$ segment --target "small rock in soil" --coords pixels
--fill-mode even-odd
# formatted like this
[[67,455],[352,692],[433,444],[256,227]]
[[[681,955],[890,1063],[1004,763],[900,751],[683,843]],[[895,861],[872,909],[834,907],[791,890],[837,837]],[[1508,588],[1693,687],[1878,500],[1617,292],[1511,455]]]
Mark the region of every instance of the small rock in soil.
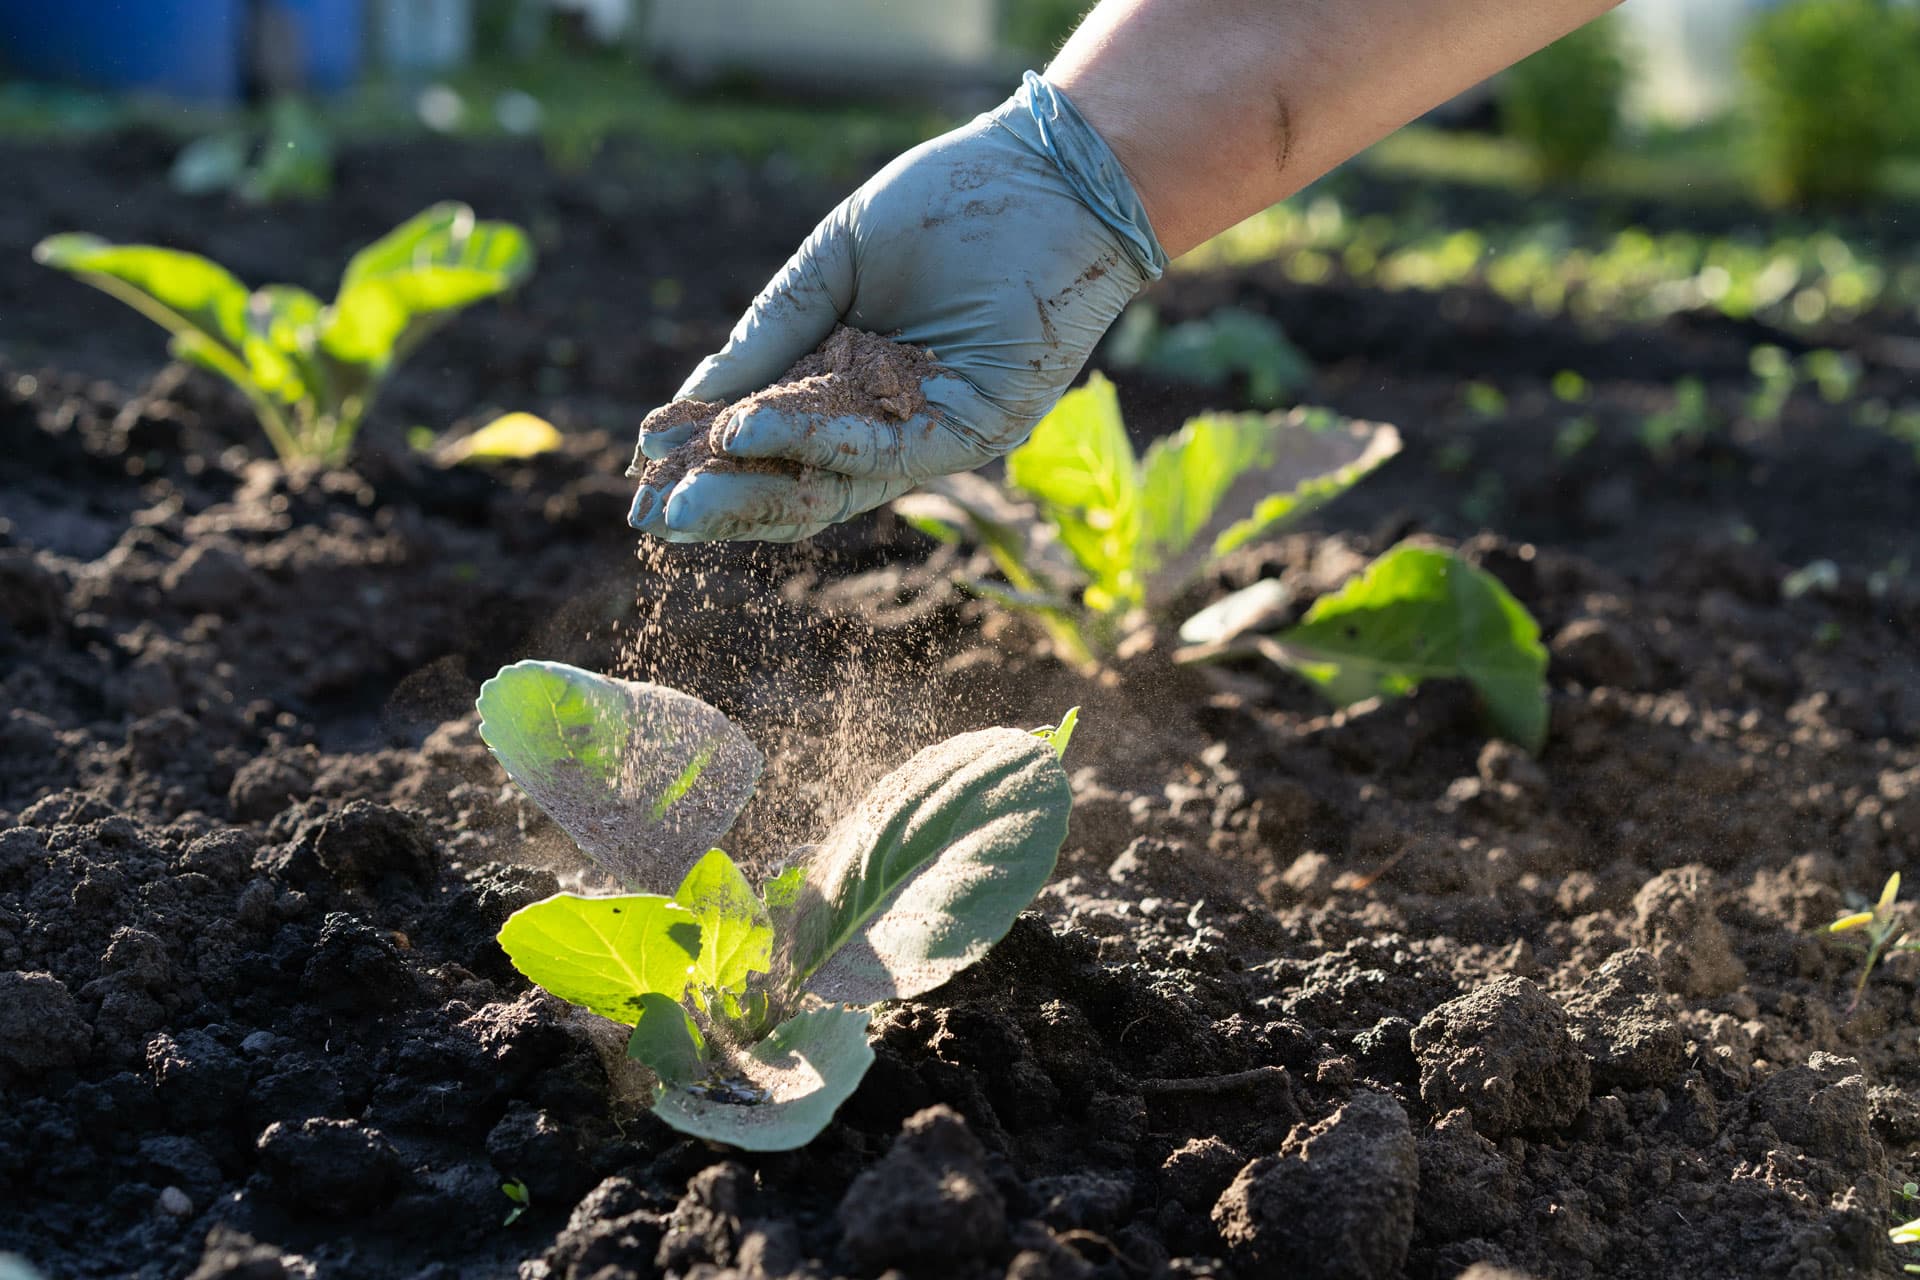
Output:
[[1622,624],[1607,619],[1581,618],[1568,623],[1551,641],[1550,650],[1554,662],[1571,678],[1590,687],[1608,687],[1631,691],[1646,690],[1652,683],[1652,666],[1642,647],[1636,643]]
[[1653,1087],[1663,1085],[1680,1072],[1686,1060],[1686,1036],[1667,1011],[1666,998],[1660,987],[1658,966],[1650,953],[1637,947],[1614,954],[1601,968],[1588,975],[1566,1005],[1574,1037],[1591,1060],[1594,1089]]
[[614,1267],[624,1272],[644,1273],[651,1268],[666,1228],[666,1216],[650,1210],[640,1188],[627,1177],[612,1177],[593,1189],[574,1209],[567,1224],[547,1252],[544,1260],[548,1275],[564,1280],[597,1275],[603,1268]]
[[1632,902],[1634,940],[1649,950],[1660,968],[1664,985],[1673,992],[1696,997],[1715,997],[1735,990],[1745,978],[1745,968],[1734,952],[1716,912],[1716,891],[1712,872],[1697,863],[1661,871],[1645,883]]
[[1437,1007],[1414,1028],[1411,1044],[1420,1064],[1421,1099],[1438,1115],[1465,1107],[1480,1132],[1495,1140],[1517,1133],[1558,1131],[1576,1118],[1587,1101],[1591,1081],[1587,1059],[1570,1037],[1566,1015],[1548,995],[1529,979],[1509,975]]
[[1811,1155],[1833,1160],[1850,1169],[1884,1167],[1886,1157],[1871,1132],[1871,1108],[1868,1087],[1856,1060],[1815,1052],[1804,1066],[1787,1067],[1762,1082],[1752,1098],[1755,1111],[1772,1125],[1781,1138]]
[[49,972],[0,972],[0,1078],[32,1079],[76,1066],[87,1058],[92,1045],[92,1032],[69,989]]
[[258,1155],[269,1193],[287,1207],[336,1219],[362,1214],[387,1202],[404,1173],[398,1153],[379,1131],[361,1126],[357,1121],[310,1118],[296,1125],[276,1121],[258,1138]]
[[208,1235],[200,1261],[187,1280],[287,1280],[289,1273],[279,1250],[222,1225],[214,1227]]
[[1298,1277],[1302,1280],[1386,1280],[1399,1272],[1411,1244],[1419,1185],[1419,1163],[1415,1141],[1405,1112],[1388,1094],[1362,1089],[1331,1116],[1310,1128],[1298,1125],[1277,1154],[1248,1163],[1216,1203],[1211,1218],[1244,1274]]
[[558,1124],[546,1112],[516,1101],[486,1138],[487,1153],[503,1178],[518,1178],[542,1198],[562,1203],[573,1202],[595,1184],[595,1174],[583,1145],[581,1129]]
[[909,1117],[885,1158],[853,1180],[837,1211],[846,1250],[864,1270],[937,1264],[948,1267],[999,1252],[1007,1243],[1006,1205],[985,1169],[986,1152],[956,1111],[938,1105]]
[[1511,1223],[1519,1211],[1516,1202],[1517,1175],[1490,1140],[1475,1132],[1471,1115],[1463,1109],[1446,1114],[1419,1135],[1420,1192],[1416,1216],[1422,1238],[1451,1241],[1498,1233]]

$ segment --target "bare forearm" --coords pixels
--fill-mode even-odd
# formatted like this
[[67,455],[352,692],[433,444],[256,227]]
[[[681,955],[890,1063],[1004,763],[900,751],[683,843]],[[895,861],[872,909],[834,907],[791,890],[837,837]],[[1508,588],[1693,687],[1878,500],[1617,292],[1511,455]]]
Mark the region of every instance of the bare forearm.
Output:
[[1048,79],[1064,90],[1125,164],[1166,252],[1174,256],[1302,187],[1411,119],[1613,7],[1619,0],[1102,0],[1049,67]]

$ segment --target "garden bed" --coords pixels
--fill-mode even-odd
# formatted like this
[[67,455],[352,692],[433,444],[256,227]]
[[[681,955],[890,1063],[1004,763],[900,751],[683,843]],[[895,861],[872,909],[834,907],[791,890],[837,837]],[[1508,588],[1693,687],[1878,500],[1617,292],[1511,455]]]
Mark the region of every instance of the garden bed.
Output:
[[[584,173],[554,174],[530,146],[350,149],[332,202],[272,215],[167,195],[157,139],[13,152],[0,242],[76,228],[215,251],[243,277],[326,284],[349,249],[438,198],[532,229],[543,261],[524,291],[454,322],[396,381],[353,471],[291,476],[269,457],[241,400],[201,376],[159,371],[155,334],[136,316],[13,253],[0,260],[0,1196],[0,1245],[64,1277],[453,1277],[786,1274],[1454,1276],[1477,1261],[1544,1276],[1855,1276],[1893,1266],[1886,1235],[1920,1146],[1914,972],[1896,961],[1847,1009],[1857,961],[1822,929],[1920,851],[1920,671],[1913,445],[1855,422],[1859,401],[1916,399],[1908,313],[1873,312],[1809,332],[1702,312],[1615,325],[1534,314],[1480,287],[1397,293],[1335,277],[1305,286],[1264,267],[1175,275],[1156,296],[1171,319],[1233,303],[1279,318],[1318,369],[1309,399],[1401,426],[1406,452],[1299,533],[1237,553],[1210,591],[1280,574],[1308,601],[1411,532],[1457,542],[1537,616],[1552,651],[1552,736],[1539,760],[1485,738],[1464,685],[1331,715],[1304,683],[1254,664],[1206,675],[1147,647],[1097,681],[1054,664],[1037,635],[954,589],[951,557],[883,512],[796,548],[632,548],[623,468],[639,416],[665,397],[832,198],[765,167],[663,168],[616,147]],[[480,679],[529,654],[664,681],[726,709],[769,750],[769,778],[743,825],[746,856],[775,857],[916,747],[967,727],[1050,722],[1076,702],[1075,812],[1057,880],[984,964],[875,1020],[876,1066],[828,1132],[801,1152],[745,1158],[683,1139],[638,1109],[590,1020],[528,990],[492,940],[506,914],[589,871],[486,754],[470,707]],[[490,407],[547,411],[570,435],[561,453],[492,470],[431,468],[399,444],[404,427],[474,422]],[[1799,388],[1771,423],[1750,414],[1749,351],[1760,342],[1854,354],[1862,372],[1844,404]],[[1130,424],[1155,433],[1232,395],[1119,377]],[[1716,426],[1652,450],[1641,426],[1698,377]],[[508,1227],[505,1181],[524,1183],[531,1205]]]

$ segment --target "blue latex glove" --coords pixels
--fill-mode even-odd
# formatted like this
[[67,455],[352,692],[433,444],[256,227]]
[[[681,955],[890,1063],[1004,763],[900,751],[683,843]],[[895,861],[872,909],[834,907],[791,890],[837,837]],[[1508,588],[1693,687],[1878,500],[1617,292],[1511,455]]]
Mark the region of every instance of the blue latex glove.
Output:
[[[794,464],[778,473],[696,473],[664,493],[642,485],[629,515],[633,527],[677,542],[717,539],[797,540],[897,496],[930,477],[974,468],[1018,446],[1077,376],[1093,348],[1132,297],[1167,263],[1132,185],[1109,147],[1060,92],[1029,71],[1022,88],[996,110],[898,157],[827,216],[748,309],[721,350],[702,362],[675,397],[734,401],[768,385],[823,341],[837,322],[930,349],[944,371],[923,383],[928,410],[906,422],[812,415],[771,408],[734,414],[718,432],[724,454]],[[692,427],[643,433],[631,475],[686,441]]]

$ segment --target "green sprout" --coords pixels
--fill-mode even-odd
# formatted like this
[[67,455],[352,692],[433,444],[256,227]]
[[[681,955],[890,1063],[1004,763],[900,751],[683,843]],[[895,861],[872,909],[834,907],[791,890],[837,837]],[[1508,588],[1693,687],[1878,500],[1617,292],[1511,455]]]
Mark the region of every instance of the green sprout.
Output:
[[1239,657],[1262,657],[1295,673],[1341,708],[1374,697],[1402,697],[1430,678],[1464,678],[1478,692],[1488,723],[1501,736],[1537,754],[1546,742],[1549,720],[1546,678],[1548,656],[1533,616],[1491,574],[1439,549],[1403,544],[1384,553],[1339,591],[1319,598],[1298,624],[1276,631],[1291,597],[1277,580],[1266,579],[1230,595],[1189,618],[1179,632],[1188,647],[1174,654],[1179,663],[1210,662]]
[[444,202],[413,218],[352,256],[331,303],[293,285],[272,284],[251,290],[223,267],[196,254],[147,245],[116,245],[82,232],[51,236],[34,247],[35,260],[76,276],[119,299],[170,332],[173,356],[223,376],[243,393],[283,463],[343,463],[362,422],[387,377],[445,319],[467,306],[517,286],[532,272],[533,252],[526,233],[509,223],[478,221],[466,205]]
[[1702,441],[1711,433],[1714,423],[1705,384],[1696,377],[1682,377],[1675,385],[1673,401],[1668,407],[1649,415],[1643,422],[1639,433],[1641,441],[1650,452],[1663,459],[1671,456],[1679,444]]
[[1296,520],[1350,488],[1400,450],[1399,435],[1392,427],[1343,419],[1326,410],[1298,408],[1283,414],[1203,414],[1137,456],[1126,430],[1113,383],[1095,373],[1084,386],[1069,392],[1007,459],[1008,493],[972,474],[943,478],[896,502],[895,509],[915,528],[946,543],[973,542],[984,551],[1005,582],[967,582],[973,593],[1038,619],[1061,660],[1086,670],[1100,666],[1223,556]]
[[1897,913],[1900,905],[1897,901],[1901,880],[1900,873],[1896,871],[1889,876],[1874,907],[1845,915],[1828,926],[1829,934],[1864,933],[1864,961],[1848,1007],[1849,1014],[1858,1008],[1873,970],[1888,953],[1920,951],[1920,940],[1915,940],[1905,933]]
[[517,1178],[501,1183],[501,1191],[512,1203],[513,1207],[508,1211],[502,1223],[503,1227],[512,1227],[531,1206],[531,1198],[529,1189],[524,1181]]
[[[715,841],[725,835],[752,792],[764,762],[757,749],[720,712],[687,694],[545,662],[521,662],[503,669],[480,690],[481,736],[515,781],[596,862],[636,891],[604,897],[561,893],[514,912],[497,939],[519,972],[559,998],[629,1027],[628,1055],[652,1072],[655,1116],[684,1133],[750,1150],[786,1150],[805,1144],[824,1129],[875,1059],[866,1037],[872,1006],[930,991],[986,955],[1051,877],[1073,799],[1062,761],[1079,709],[1043,730],[985,729],[926,748],[885,778],[793,866],[756,886]],[[671,895],[643,890],[678,879]]]

